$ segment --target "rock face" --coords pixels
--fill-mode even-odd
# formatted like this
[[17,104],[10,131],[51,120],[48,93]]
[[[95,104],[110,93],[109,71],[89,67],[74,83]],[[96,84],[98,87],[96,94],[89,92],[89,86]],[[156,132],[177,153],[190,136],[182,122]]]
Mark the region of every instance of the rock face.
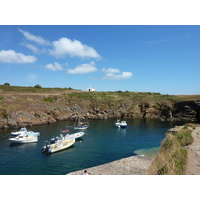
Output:
[[180,101],[174,102],[167,100],[160,101],[156,101],[136,102],[130,99],[126,98],[119,101],[112,101],[108,99],[103,101],[91,99],[76,99],[76,100],[64,97],[64,96],[55,97],[51,96],[41,96],[33,95],[29,96],[23,95],[24,96],[17,95],[19,96],[7,96],[0,100],[0,128],[2,129],[12,127],[20,127],[24,125],[36,125],[49,123],[53,123],[58,121],[63,120],[75,119],[78,113],[78,108],[80,108],[82,118],[95,119],[122,118],[152,118],[164,120],[181,120],[200,121],[200,101]]

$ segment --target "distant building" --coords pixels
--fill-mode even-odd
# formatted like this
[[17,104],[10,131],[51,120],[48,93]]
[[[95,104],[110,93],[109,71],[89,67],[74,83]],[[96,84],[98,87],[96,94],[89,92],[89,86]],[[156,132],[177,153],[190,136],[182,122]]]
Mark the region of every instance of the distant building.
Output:
[[97,91],[89,85],[87,89],[87,91]]

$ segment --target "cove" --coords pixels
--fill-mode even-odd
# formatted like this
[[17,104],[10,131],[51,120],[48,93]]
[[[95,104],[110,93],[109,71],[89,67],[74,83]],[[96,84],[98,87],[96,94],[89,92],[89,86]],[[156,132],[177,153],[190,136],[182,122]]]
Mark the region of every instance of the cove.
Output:
[[[128,126],[125,128],[115,128],[116,119],[100,120],[89,120],[90,125],[89,129],[85,131],[85,135],[80,139],[78,139],[74,145],[68,149],[50,155],[42,154],[40,151],[45,141],[57,136],[61,133],[60,128],[65,130],[68,121],[59,122],[52,124],[48,124],[37,126],[27,127],[27,129],[40,132],[40,137],[37,143],[19,144],[12,144],[8,141],[11,131],[16,131],[19,129],[14,129],[0,130],[0,161],[1,159],[0,172],[1,175],[63,175],[67,173],[92,167],[114,161],[123,158],[140,154],[145,156],[154,155],[160,146],[162,141],[164,138],[167,130],[177,125],[182,125],[186,123],[182,121],[162,121],[155,119],[141,119],[134,118],[130,119],[126,119]],[[68,126],[70,133],[78,132],[73,129],[73,127]]]

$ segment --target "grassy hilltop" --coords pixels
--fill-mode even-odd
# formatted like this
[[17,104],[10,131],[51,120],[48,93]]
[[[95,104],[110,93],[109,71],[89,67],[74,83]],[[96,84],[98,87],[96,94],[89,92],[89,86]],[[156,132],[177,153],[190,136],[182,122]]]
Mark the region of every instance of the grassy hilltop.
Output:
[[30,93],[35,94],[41,95],[39,94],[59,95],[63,95],[67,96],[72,99],[83,99],[102,100],[106,100],[115,101],[122,100],[125,98],[127,98],[134,101],[157,101],[162,100],[177,101],[200,100],[200,95],[173,95],[163,94],[151,92],[140,92],[118,91],[112,92],[108,91],[104,92],[89,92],[73,89],[71,87],[65,88],[57,88],[59,87],[51,88],[47,88],[37,87],[37,85],[34,87],[13,86],[5,85],[0,85],[0,94],[27,94],[25,93],[32,94]]

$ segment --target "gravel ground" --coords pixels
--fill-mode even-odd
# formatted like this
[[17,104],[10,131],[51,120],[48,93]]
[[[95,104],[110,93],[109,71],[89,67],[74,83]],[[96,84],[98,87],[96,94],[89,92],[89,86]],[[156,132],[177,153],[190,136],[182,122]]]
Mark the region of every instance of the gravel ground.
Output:
[[[141,156],[136,155],[138,156],[133,156],[115,161],[105,164],[90,168],[86,169],[88,173],[89,173],[92,175],[145,175],[145,174],[147,170],[150,166],[152,161],[152,158]],[[81,170],[69,173],[66,175],[81,175],[85,169]]]

